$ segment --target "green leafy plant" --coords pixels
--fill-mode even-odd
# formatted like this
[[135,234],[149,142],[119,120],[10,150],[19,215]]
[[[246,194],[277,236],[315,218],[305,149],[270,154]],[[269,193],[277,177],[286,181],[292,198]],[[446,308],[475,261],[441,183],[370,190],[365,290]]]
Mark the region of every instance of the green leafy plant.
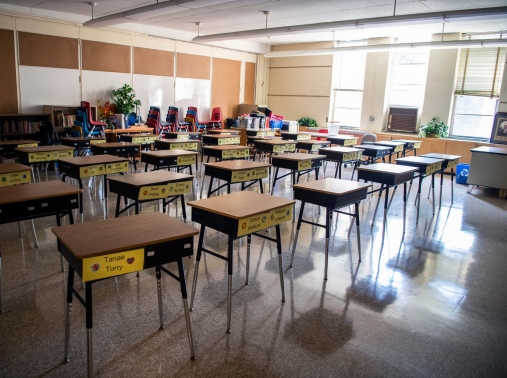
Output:
[[124,86],[116,90],[113,90],[111,98],[116,105],[116,109],[118,113],[126,115],[134,111],[136,106],[141,106],[141,101],[135,98],[135,91],[129,85],[125,84]]
[[419,136],[424,137],[446,138],[448,135],[449,126],[444,123],[439,117],[434,117],[433,119],[425,124],[421,125],[419,132]]
[[300,126],[314,127],[318,127],[317,121],[313,119],[308,117],[303,117],[297,121]]

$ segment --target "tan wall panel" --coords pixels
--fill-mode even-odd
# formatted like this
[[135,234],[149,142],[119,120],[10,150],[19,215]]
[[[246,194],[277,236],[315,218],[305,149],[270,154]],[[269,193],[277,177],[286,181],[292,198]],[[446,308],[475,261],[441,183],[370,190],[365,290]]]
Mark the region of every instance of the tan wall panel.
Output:
[[477,142],[459,141],[452,141],[448,140],[446,144],[446,149],[445,153],[452,155],[459,155],[463,157],[460,160],[461,163],[470,163],[472,154],[470,150],[477,147]]
[[18,32],[20,65],[73,69],[79,69],[78,39],[23,32]]
[[0,114],[18,114],[18,102],[16,78],[16,66],[14,39],[14,31],[8,30],[0,29],[0,50],[2,53],[2,59],[0,59],[0,86],[2,89],[0,92]]
[[390,141],[392,140],[391,136],[383,134],[376,134],[377,138],[377,141]]
[[244,89],[244,103],[251,104],[255,102],[255,83],[256,63],[245,62],[245,84]]
[[212,100],[212,108],[220,106],[225,118],[234,117],[238,115],[238,109],[240,93],[240,85],[241,63],[240,61],[216,58],[213,58]]
[[445,154],[446,152],[446,141],[445,139],[433,138],[422,138],[421,141],[422,141],[420,149],[417,150],[417,155],[421,155],[429,153],[436,153]]
[[152,75],[159,76],[167,76],[171,77],[174,76],[174,52],[151,49],[136,47],[134,47],[134,74]]
[[86,70],[123,73],[131,73],[130,62],[130,46],[84,40],[82,40],[82,69]]
[[189,54],[181,53],[177,53],[176,60],[176,77],[185,78],[197,79],[210,80],[210,57]]

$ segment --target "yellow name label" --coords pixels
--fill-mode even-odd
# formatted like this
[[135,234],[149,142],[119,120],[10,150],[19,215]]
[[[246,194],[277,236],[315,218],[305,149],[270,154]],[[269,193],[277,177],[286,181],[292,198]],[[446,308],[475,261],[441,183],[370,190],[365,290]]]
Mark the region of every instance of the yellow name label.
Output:
[[175,143],[170,145],[170,149],[193,150],[192,151],[198,150],[197,149],[197,143]]
[[311,169],[312,167],[312,161],[310,158],[309,160],[299,161],[298,164],[298,170],[304,170]]
[[421,141],[414,141],[413,144],[413,148],[416,149],[420,148],[421,144]]
[[26,144],[21,144],[17,145],[18,148],[25,147],[37,147],[38,145],[38,143],[30,143]]
[[98,164],[96,165],[88,166],[84,167],[80,167],[80,178],[93,177],[93,176],[102,175],[106,173],[105,166],[105,164]]
[[26,171],[15,172],[3,174],[0,174],[0,187],[12,186],[15,185],[22,184],[26,184],[31,182],[30,174],[30,170],[26,170]]
[[442,163],[440,162],[436,162],[438,163],[434,163],[426,167],[426,175],[428,175],[432,174],[437,171],[439,171],[441,168]]
[[141,136],[139,137],[133,137],[132,139],[132,143],[143,144],[147,144],[154,143],[154,141],[158,139],[158,136],[141,137]]
[[458,165],[459,161],[459,158],[448,162],[447,167],[448,169],[453,168]]
[[273,131],[258,131],[256,134],[256,136],[262,137],[267,136],[274,136],[275,134],[275,132]]
[[250,181],[268,177],[268,167],[260,167],[262,168],[257,168],[245,170],[237,171],[233,172],[231,180],[231,183],[234,183]]
[[196,156],[194,155],[190,155],[188,156],[178,156],[177,159],[177,165],[186,165],[195,164],[196,162]]
[[242,148],[244,149],[232,150],[228,150],[222,151],[222,159],[241,158],[249,157],[249,152],[250,152],[248,148]]
[[322,149],[323,145],[317,144],[312,144],[311,152],[317,152],[321,147]]
[[128,171],[128,162],[119,162],[115,163],[112,163],[106,164],[105,168],[105,172],[106,174],[119,173],[123,173]]
[[90,144],[99,144],[106,143],[106,140],[104,139],[91,139],[90,142]]
[[296,144],[294,143],[290,143],[286,144],[284,148],[284,152],[295,152],[296,148]]
[[176,139],[186,139],[184,140],[188,139],[189,135],[185,134],[178,134]]
[[271,212],[264,213],[249,217],[240,219],[238,222],[238,226],[237,235],[238,237],[250,234],[251,233],[263,230],[270,227],[277,225],[290,220],[292,217],[292,205],[288,205],[281,208],[270,211]]
[[286,222],[292,219],[292,211],[293,207],[292,205],[288,205],[281,208],[273,210],[269,212],[268,222],[269,226],[270,227]]
[[276,153],[283,153],[285,150],[285,146],[283,145],[273,145],[273,152]]
[[402,152],[403,150],[404,145],[399,145],[395,147],[393,151],[393,152],[398,153],[398,152]]
[[171,183],[167,184],[167,186],[168,196],[172,196],[185,194],[190,193],[192,186],[192,181],[185,181],[181,182]]
[[82,259],[82,281],[87,282],[139,271],[143,270],[144,266],[144,248],[111,254],[87,258]]
[[240,137],[230,137],[226,138],[219,138],[218,141],[218,145],[224,145],[239,144],[240,142]]
[[352,152],[344,153],[342,157],[342,162],[345,161],[349,161],[358,160],[362,158],[362,151],[357,151],[359,152]]
[[141,187],[139,193],[138,198],[139,200],[154,199],[158,199],[165,198],[169,196],[167,186],[166,184],[162,184],[164,185],[148,186]]
[[307,140],[311,139],[311,135],[307,134],[298,134],[296,140]]
[[34,152],[29,154],[29,162],[41,162],[54,161],[60,158],[66,158],[73,157],[73,150],[63,150],[61,151],[36,152]]
[[357,138],[353,138],[351,139],[345,139],[344,142],[344,144],[342,145],[347,146],[356,145],[357,143]]

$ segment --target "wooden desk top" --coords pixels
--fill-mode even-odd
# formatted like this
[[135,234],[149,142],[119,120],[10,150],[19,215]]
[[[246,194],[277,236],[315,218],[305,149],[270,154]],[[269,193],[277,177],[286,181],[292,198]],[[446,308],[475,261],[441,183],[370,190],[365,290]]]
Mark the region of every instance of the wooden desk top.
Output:
[[155,171],[119,176],[110,177],[106,178],[110,181],[116,181],[116,182],[138,187],[153,185],[162,183],[166,183],[179,180],[193,180],[193,176],[164,170],[157,170]]
[[39,144],[40,142],[41,141],[29,140],[8,140],[4,141],[0,141],[0,146],[5,145],[10,145],[27,144]]
[[358,137],[351,135],[331,135],[323,134],[317,135],[317,134],[314,136],[323,136],[328,139],[344,140],[357,139],[358,139]]
[[141,137],[157,137],[158,139],[158,135],[157,134],[149,133],[150,134],[133,135],[122,135],[122,137],[138,138]]
[[383,146],[375,145],[365,145],[361,144],[354,147],[357,148],[367,150],[391,150],[394,148],[392,147]]
[[201,141],[193,139],[161,139],[163,140],[158,140],[155,142],[160,143],[174,144],[189,143],[201,143]]
[[[430,153],[426,154],[420,155],[420,157],[424,157],[436,159],[442,159],[450,161],[462,158],[462,156],[456,155],[443,154],[435,153]],[[506,152],[507,154],[507,150],[506,148]]]
[[18,172],[27,171],[31,171],[32,168],[29,166],[17,163],[3,163],[5,164],[0,164],[0,174],[4,174]]
[[239,131],[227,129],[222,129],[224,130],[207,130],[208,135],[211,134],[224,134],[235,135],[239,135],[240,133]]
[[297,141],[293,141],[277,139],[273,139],[273,137],[269,138],[271,139],[266,138],[259,140],[260,139],[255,140],[255,143],[271,144],[274,145],[297,144]]
[[83,191],[76,187],[58,180],[56,181],[43,182],[26,185],[20,185],[0,188],[0,205],[3,204],[13,203],[46,198],[62,196],[81,193]]
[[304,153],[287,153],[289,154],[278,155],[272,156],[272,159],[295,160],[293,161],[297,161],[312,160],[319,159],[325,159],[328,157],[325,155],[310,154]]
[[26,153],[41,152],[64,151],[62,150],[74,150],[74,147],[59,145],[52,145],[47,146],[27,147],[19,147],[15,150]]
[[184,131],[182,132],[165,132],[162,134],[175,135],[175,136],[182,135],[199,135],[199,132],[190,132]]
[[281,140],[281,137],[271,136],[247,136],[247,139],[250,140],[256,141],[259,140]]
[[223,134],[221,135],[202,135],[201,138],[205,138],[220,139],[225,138],[236,137],[238,136],[238,134],[234,135],[230,134]]
[[203,146],[203,150],[206,149],[217,150],[221,151],[226,150],[230,150],[247,149],[251,149],[253,148],[249,146],[237,145],[222,145],[220,146]]
[[444,160],[445,159],[440,159],[428,158],[417,156],[411,156],[409,157],[405,157],[397,159],[396,158],[396,163],[400,162],[401,163],[411,163],[421,165],[430,165],[439,162],[443,162]]
[[507,148],[490,147],[485,146],[476,148],[469,150],[472,152],[483,153],[494,154],[503,155],[507,155]]
[[189,205],[208,212],[214,213],[237,220],[255,215],[260,214],[279,208],[294,204],[295,201],[251,191],[243,191],[195,201],[188,202]]
[[327,147],[319,149],[319,153],[320,151],[327,152],[336,152],[343,153],[358,152],[362,152],[362,150],[357,148],[347,147]]
[[339,196],[358,191],[360,191],[372,186],[372,184],[358,182],[354,181],[331,178],[324,178],[326,179],[317,180],[299,184],[294,185],[293,188],[296,189],[306,190],[318,192]]
[[405,145],[405,142],[397,141],[378,141],[373,143],[375,145],[386,146],[390,146],[395,147],[401,145]]
[[114,218],[52,228],[53,232],[57,237],[77,259],[80,259],[120,252],[166,242],[199,234],[198,230],[184,223],[159,212],[154,212],[124,217]]
[[65,138],[60,138],[60,140],[77,141],[83,141],[100,140],[105,140],[105,138],[100,138],[76,137],[63,137]]
[[71,165],[80,166],[85,166],[98,164],[102,164],[122,162],[127,162],[128,159],[111,155],[104,154],[102,155],[96,155],[81,157],[67,158],[59,159],[57,160]]
[[194,151],[180,150],[177,149],[173,150],[163,150],[149,151],[143,152],[140,154],[145,155],[157,157],[174,157],[181,156],[198,155],[198,152]]
[[373,164],[358,167],[360,168],[358,170],[373,172],[392,174],[397,175],[406,173],[411,172],[416,172],[419,168],[413,167],[400,165],[381,163]]
[[113,130],[107,129],[106,128],[105,133],[123,134],[134,133],[151,133],[153,132],[153,128],[144,126],[133,126],[127,129],[117,129]]
[[127,147],[134,146],[141,147],[139,146],[141,145],[128,142],[113,142],[109,143],[105,143],[95,144],[92,146],[95,148],[99,148],[103,149],[119,147]]
[[269,167],[272,165],[269,163],[255,162],[247,160],[230,160],[226,161],[212,163],[205,163],[204,166],[210,166],[216,168],[233,171],[238,170],[250,169],[255,168]]
[[319,144],[323,145],[326,144],[326,145],[331,143],[329,141],[317,140],[308,139],[306,140],[298,140],[297,143],[306,144]]

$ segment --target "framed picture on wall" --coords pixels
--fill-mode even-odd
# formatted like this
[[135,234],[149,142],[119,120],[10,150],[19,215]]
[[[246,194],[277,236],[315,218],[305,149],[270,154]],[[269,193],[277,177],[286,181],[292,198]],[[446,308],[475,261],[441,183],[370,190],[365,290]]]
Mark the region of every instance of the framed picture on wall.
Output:
[[494,122],[492,132],[490,139],[490,143],[503,144],[507,144],[507,113],[496,113]]

